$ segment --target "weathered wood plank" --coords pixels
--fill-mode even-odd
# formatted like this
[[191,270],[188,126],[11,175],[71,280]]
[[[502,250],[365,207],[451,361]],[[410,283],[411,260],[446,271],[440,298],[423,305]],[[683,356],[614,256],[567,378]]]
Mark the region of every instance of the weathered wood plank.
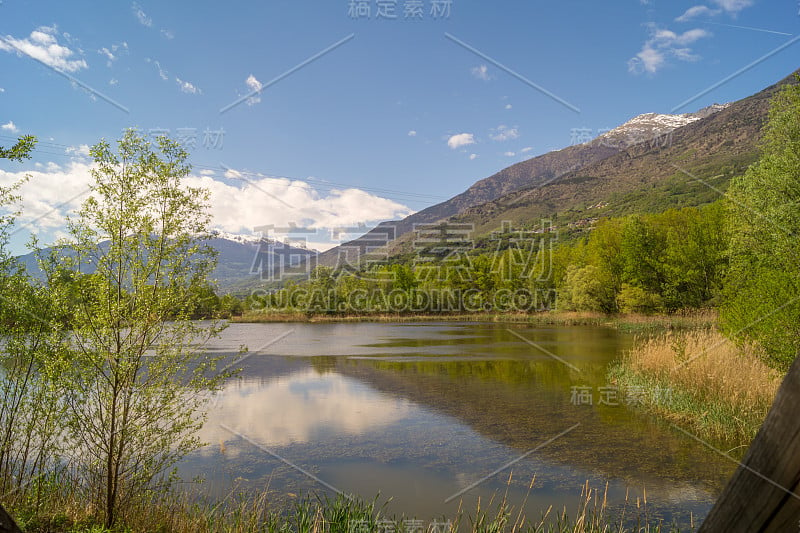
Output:
[[794,362],[779,389],[774,402],[763,424],[748,450],[741,464],[724,490],[701,527],[698,533],[777,532],[800,533],[800,356]]

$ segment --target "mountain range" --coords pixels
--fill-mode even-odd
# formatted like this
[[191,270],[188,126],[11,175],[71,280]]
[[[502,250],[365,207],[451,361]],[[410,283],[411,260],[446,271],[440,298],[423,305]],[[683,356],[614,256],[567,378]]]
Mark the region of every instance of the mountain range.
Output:
[[[761,135],[768,118],[770,100],[783,85],[797,83],[796,72],[755,94],[734,102],[710,105],[696,112],[676,115],[651,113],[639,115],[590,141],[547,153],[515,164],[475,183],[461,194],[396,221],[383,222],[360,237],[324,252],[313,258],[314,264],[334,267],[358,263],[380,247],[382,257],[414,254],[414,241],[432,226],[451,225],[469,229],[471,238],[481,238],[505,225],[522,228],[536,227],[544,219],[562,234],[586,232],[599,218],[637,213],[655,213],[671,208],[701,205],[715,201],[723,195],[731,179],[742,174],[758,157]],[[253,286],[251,281],[241,280],[235,285],[241,288]]]
[[[761,134],[768,117],[770,100],[783,84],[797,83],[796,73],[755,94],[734,102],[709,106],[696,112],[676,115],[651,113],[639,115],[593,139],[517,163],[476,182],[462,193],[397,221],[383,222],[362,236],[319,254],[313,250],[256,237],[219,233],[209,243],[219,251],[217,271],[213,274],[223,292],[247,293],[253,287],[276,286],[282,279],[303,277],[316,265],[332,266],[354,265],[379,249],[381,257],[408,255],[414,252],[414,239],[432,228],[450,224],[467,229],[471,237],[478,238],[509,224],[517,228],[533,228],[546,219],[551,226],[566,235],[588,231],[599,218],[637,213],[658,212],[674,207],[701,205],[721,198],[732,178],[741,174],[757,159]],[[31,254],[20,258],[31,272],[38,271],[35,259]]]
[[757,159],[761,134],[768,117],[769,102],[782,85],[798,82],[793,74],[751,96],[726,104],[715,104],[693,113],[677,115],[649,113],[640,115],[588,142],[544,154],[516,164],[477,182],[461,194],[398,221],[384,222],[366,234],[320,255],[319,264],[331,266],[340,264],[342,255],[353,256],[366,248],[365,243],[378,241],[382,235],[395,235],[387,249],[390,256],[407,255],[414,252],[413,239],[432,224],[454,224],[470,228],[472,237],[484,236],[506,224],[521,228],[539,225],[546,218],[560,232],[590,228],[598,218],[642,212],[659,212],[669,208],[699,205],[717,200],[724,193],[732,177],[740,175]]

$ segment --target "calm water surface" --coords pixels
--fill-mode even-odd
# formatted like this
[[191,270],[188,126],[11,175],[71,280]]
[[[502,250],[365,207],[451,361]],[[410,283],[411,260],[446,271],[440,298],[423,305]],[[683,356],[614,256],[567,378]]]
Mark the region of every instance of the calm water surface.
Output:
[[[736,465],[687,435],[636,411],[634,398],[619,392],[616,398],[605,377],[607,365],[632,344],[632,336],[612,329],[588,327],[537,327],[488,323],[345,323],[339,324],[232,324],[210,350],[233,355],[241,344],[250,349],[239,378],[231,380],[213,402],[201,438],[210,444],[184,460],[180,467],[185,478],[201,474],[207,480],[202,489],[215,498],[223,498],[235,489],[271,490],[274,501],[286,503],[299,494],[344,492],[387,503],[386,512],[425,520],[454,515],[460,504],[466,512],[504,494],[517,509],[523,507],[529,518],[538,518],[549,506],[575,514],[583,484],[608,489],[611,506],[621,506],[628,495],[628,515],[636,515],[636,498],[647,499],[648,516],[686,524],[704,517]],[[592,397],[592,405],[577,405],[575,391],[583,390]]]

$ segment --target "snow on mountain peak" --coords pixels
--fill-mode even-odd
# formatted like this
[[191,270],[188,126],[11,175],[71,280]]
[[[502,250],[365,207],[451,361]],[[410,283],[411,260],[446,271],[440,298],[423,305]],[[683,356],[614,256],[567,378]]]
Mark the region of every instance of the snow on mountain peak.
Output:
[[672,114],[647,113],[636,116],[623,124],[602,134],[591,142],[598,142],[604,145],[616,147],[623,149],[642,142],[664,142],[663,137],[678,128],[707,117],[731,105],[727,104],[713,104],[694,113]]
[[213,230],[212,237],[227,240],[243,244],[258,244],[262,240],[262,236],[260,235],[249,234],[249,235],[238,234],[217,230]]

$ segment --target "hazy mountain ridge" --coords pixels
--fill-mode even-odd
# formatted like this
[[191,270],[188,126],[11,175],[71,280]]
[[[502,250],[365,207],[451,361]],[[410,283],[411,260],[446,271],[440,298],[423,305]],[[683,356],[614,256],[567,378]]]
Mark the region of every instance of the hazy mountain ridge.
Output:
[[[245,236],[215,231],[216,236],[203,241],[218,253],[216,267],[211,275],[211,279],[216,281],[223,292],[227,292],[243,282],[248,285],[253,282],[274,281],[276,265],[287,265],[293,261],[295,265],[303,263],[300,259],[316,256],[316,251],[254,236]],[[17,260],[34,279],[45,280],[45,275],[39,267],[36,253],[30,253],[18,257]],[[83,271],[91,274],[93,268],[88,264]],[[51,248],[45,248],[43,252],[45,257]]]

